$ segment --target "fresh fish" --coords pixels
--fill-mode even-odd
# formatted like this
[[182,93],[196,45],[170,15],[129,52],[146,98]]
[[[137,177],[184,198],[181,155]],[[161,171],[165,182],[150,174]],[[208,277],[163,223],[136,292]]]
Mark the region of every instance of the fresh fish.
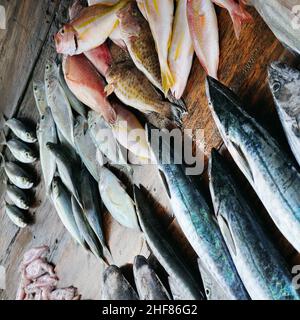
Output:
[[40,81],[34,81],[33,84],[33,91],[36,104],[38,110],[41,117],[44,114],[47,107],[46,95],[45,90],[45,86],[44,82]]
[[192,39],[194,46],[195,51],[200,62],[207,74],[215,78],[217,78],[219,63],[220,50],[219,45],[219,34],[218,23],[216,14],[214,6],[211,0],[187,0],[187,11],[189,28]]
[[101,171],[99,183],[99,189],[102,200],[105,206],[113,217],[118,222],[125,227],[133,229],[139,229],[138,221],[136,214],[135,205],[133,201],[126,191],[125,187],[122,183],[111,171],[104,167],[103,167]]
[[77,99],[68,86],[64,77],[63,69],[62,66],[59,69],[59,80],[61,85],[70,104],[73,109],[74,110],[80,115],[84,117],[86,117],[87,111],[85,105]]
[[86,218],[90,226],[94,232],[98,240],[102,247],[102,255],[109,263],[113,260],[110,252],[106,244],[105,236],[103,230],[103,212],[101,200],[99,194],[98,185],[91,177],[86,170],[82,170],[81,175],[81,205],[84,212]]
[[100,46],[96,48],[86,52],[84,54],[97,70],[102,76],[105,76],[107,71],[112,63],[112,58],[108,45],[105,43]]
[[252,17],[246,10],[242,4],[238,4],[235,0],[212,0],[212,2],[221,7],[227,9],[231,17],[233,24],[236,37],[239,39],[243,23],[252,21]]
[[[210,272],[212,278],[223,288],[227,295],[227,299],[238,299],[236,300],[248,299],[248,295],[237,272],[218,226],[213,216],[213,214],[206,201],[190,176],[186,175],[185,166],[178,163],[182,163],[182,158],[174,149],[174,145],[170,145],[170,138],[168,133],[160,132],[162,144],[162,148],[157,148],[152,141],[151,127],[148,127],[149,140],[151,143],[153,151],[166,179],[169,195],[171,205],[180,227],[201,261]],[[166,157],[170,155],[175,159],[170,161]]]
[[149,265],[146,258],[142,256],[136,256],[134,261],[133,268],[135,282],[139,296],[141,300],[172,300],[169,294],[160,280],[153,269]]
[[23,190],[15,186],[8,184],[7,187],[7,195],[14,205],[23,210],[28,210],[30,206],[30,202],[27,195],[26,194]]
[[45,78],[46,96],[48,104],[51,110],[52,115],[57,127],[63,135],[70,145],[74,146],[73,133],[73,115],[71,107],[68,99],[59,81],[59,68],[55,62],[48,61],[46,65],[45,72]]
[[174,82],[168,63],[168,54],[171,42],[173,21],[174,16],[174,1],[172,0],[159,1],[155,0],[144,0],[144,7],[145,11],[156,46],[160,64],[162,84],[163,91],[167,96],[168,90],[173,87]]
[[96,181],[99,181],[99,170],[101,169],[101,165],[99,163],[96,159],[97,149],[89,133],[88,128],[87,122],[85,118],[81,116],[77,116],[74,131],[74,138],[76,149],[82,161],[90,173]]
[[115,265],[110,266],[104,271],[102,281],[103,287],[102,285],[103,290],[102,295],[102,300],[139,300],[138,296],[130,284],[126,279],[119,268]]
[[156,49],[155,42],[152,36],[150,26],[140,12],[135,2],[130,2],[129,4],[119,11],[117,15],[119,19],[122,38],[124,41],[132,59],[136,67],[142,72],[143,72],[153,85],[162,91],[162,82],[159,59]]
[[60,219],[65,227],[74,239],[82,246],[86,248],[87,247],[85,241],[78,228],[76,223],[72,209],[71,199],[71,195],[66,188],[59,177],[54,177],[51,188],[51,197],[55,208]]
[[275,139],[242,109],[242,104],[234,93],[228,88],[212,78],[208,77],[207,84],[207,93],[214,119],[227,147],[235,161],[250,183],[272,218],[279,229],[289,242],[294,246],[297,251],[300,251],[300,240],[299,236],[300,230],[300,175],[287,155],[282,150],[275,140]]
[[300,55],[300,40],[299,16],[297,16],[298,11],[297,10],[299,4],[299,0],[275,0],[271,1],[259,0],[242,0],[241,2],[251,5],[253,5],[277,38],[286,46],[290,49]]
[[5,125],[20,139],[24,142],[29,143],[33,143],[37,142],[37,138],[35,132],[29,127],[26,124],[19,120],[14,118],[10,119],[11,120],[6,121]]
[[266,234],[263,228],[255,214],[240,192],[240,188],[231,176],[229,168],[226,167],[225,160],[214,150],[209,163],[210,188],[217,218],[223,235],[235,264],[243,282],[252,299],[257,300],[299,300],[300,297],[292,283],[292,276],[285,263],[282,257]]
[[37,160],[37,156],[35,150],[34,150],[27,144],[17,139],[11,138],[6,144],[8,148],[16,159],[17,160],[22,163],[28,164],[33,163]]
[[72,56],[74,57],[69,56],[64,59],[63,65],[63,69],[65,77],[66,82],[70,89],[73,93],[79,100],[90,108],[99,113],[110,123],[114,123],[116,118],[115,112],[108,100],[106,95],[104,91],[105,83],[103,79],[87,58],[83,55]]
[[13,184],[19,188],[22,189],[26,189],[24,190],[30,189],[34,186],[35,182],[33,178],[22,168],[20,166],[13,162],[5,162],[4,165],[4,169],[7,176],[11,182]]
[[106,77],[108,84],[105,91],[109,94],[114,92],[123,103],[136,109],[143,113],[152,124],[159,127],[168,127],[175,124],[181,126],[182,123],[181,118],[185,111],[182,107],[173,104],[167,101],[163,100],[160,94],[156,90],[146,76],[139,70],[135,66],[132,61],[126,60],[112,65],[108,71]]
[[300,71],[292,68],[280,62],[273,62],[269,68],[269,83],[276,105],[278,114],[284,129],[291,148],[300,166]]
[[80,178],[79,180],[80,174],[78,171],[79,163],[75,161],[63,145],[60,145],[48,142],[46,146],[55,158],[59,174],[61,179],[63,183],[74,196],[80,202],[79,191],[79,187]]
[[193,61],[194,51],[193,44],[189,29],[187,17],[187,0],[177,0],[177,4],[175,17],[174,21],[172,39],[169,52],[168,60],[171,72],[173,76],[174,81],[174,85],[171,87],[171,91],[175,98],[180,99],[184,92],[188,79],[191,69]]
[[20,228],[24,228],[28,225],[30,218],[29,220],[28,212],[20,209],[17,206],[13,205],[6,204],[6,213],[7,215],[14,224]]
[[76,18],[62,28],[55,36],[56,52],[68,55],[77,55],[90,50],[96,48],[105,42],[114,29],[118,24],[118,20],[116,14],[123,6],[127,4],[130,0],[122,0],[113,6],[109,6],[101,4],[96,4],[92,6],[84,8]]
[[142,190],[135,186],[134,191],[137,208],[138,217],[140,225],[147,243],[155,256],[173,280],[176,286],[180,291],[185,300],[193,300],[204,299],[204,295],[202,291],[201,278],[192,271],[190,267],[185,261],[184,257],[180,255],[179,251],[173,244],[167,233],[153,212],[149,201],[144,193],[144,189]]
[[96,146],[107,158],[112,164],[120,164],[125,165],[127,164],[126,155],[120,147],[119,143],[116,140],[113,133],[111,128],[102,117],[98,114],[94,112],[90,111],[88,114],[88,120],[89,132],[91,136],[92,140]]
[[40,157],[41,167],[44,179],[45,187],[47,192],[50,190],[51,184],[56,171],[56,163],[54,155],[50,152],[46,145],[48,142],[56,144],[57,142],[57,135],[55,123],[50,109],[51,108],[47,107],[44,113],[41,117],[37,132],[39,144]]
[[101,245],[100,245],[96,236],[93,230],[90,226],[85,215],[85,214],[75,198],[72,195],[71,201],[73,214],[78,228],[80,233],[85,240],[91,251],[94,255],[102,260],[103,255]]

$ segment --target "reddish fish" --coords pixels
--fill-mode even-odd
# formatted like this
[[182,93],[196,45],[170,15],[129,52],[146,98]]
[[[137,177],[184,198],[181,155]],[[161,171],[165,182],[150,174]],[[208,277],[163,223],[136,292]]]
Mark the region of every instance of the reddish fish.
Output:
[[211,0],[187,0],[187,9],[188,21],[190,32],[196,53],[199,60],[208,75],[212,77],[217,78],[220,51],[219,46],[219,38],[218,23],[216,14],[214,6]]
[[64,58],[63,65],[63,69],[66,82],[73,93],[77,98],[79,100],[86,105],[97,112],[102,114],[106,121],[113,124],[116,120],[116,113],[115,111],[107,99],[107,96],[104,90],[105,86],[105,82],[100,75],[87,58],[83,55],[78,55],[76,56],[68,56]]

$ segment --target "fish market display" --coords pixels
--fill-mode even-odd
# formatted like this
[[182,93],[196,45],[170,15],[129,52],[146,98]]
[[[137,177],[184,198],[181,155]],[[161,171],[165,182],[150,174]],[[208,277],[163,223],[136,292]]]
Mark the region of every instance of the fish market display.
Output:
[[135,282],[139,296],[141,300],[171,300],[171,298],[167,291],[153,269],[150,266],[146,258],[142,256],[137,256],[134,261],[133,268]]
[[289,158],[282,150],[276,141],[252,118],[243,110],[242,105],[238,98],[231,90],[212,78],[208,78],[207,85],[207,93],[214,119],[226,145],[236,163],[239,167],[254,189],[277,226],[282,233],[298,252],[300,251],[300,241],[299,237],[300,227],[300,174],[294,166],[292,161]]
[[196,300],[204,298],[201,282],[201,278],[191,270],[190,266],[186,263],[184,258],[173,244],[166,231],[155,216],[150,208],[151,206],[144,192],[146,190],[135,187],[134,192],[139,222],[145,238],[148,244],[155,256],[170,276],[180,295],[183,300]]
[[[162,142],[162,148],[153,148],[157,161],[161,161],[160,166],[166,178],[168,184],[170,201],[176,218],[183,232],[197,254],[202,263],[210,273],[211,276],[227,294],[228,299],[247,299],[248,295],[238,275],[235,267],[218,226],[213,218],[212,213],[204,198],[190,177],[186,175],[184,166],[176,163],[181,160],[173,149],[174,147],[169,145],[170,141],[167,137],[165,133],[161,132]],[[164,160],[167,155],[174,155],[175,162]],[[148,132],[151,143],[151,127],[148,127]]]
[[291,148],[298,163],[300,166],[300,71],[292,68],[280,62],[273,62],[269,68],[269,83],[276,105],[278,114],[287,137]]
[[187,0],[177,0],[176,14],[175,14],[173,30],[172,39],[169,52],[168,59],[169,64],[172,75],[173,75],[174,83],[171,89],[172,94],[174,95],[176,99],[180,99],[184,93],[192,65],[194,53],[194,49],[192,39],[190,34],[188,22],[187,17]]
[[25,211],[21,209],[14,205],[6,204],[6,213],[7,215],[14,224],[20,228],[25,228],[28,224],[30,221],[30,217],[27,211]]
[[122,183],[111,171],[104,167],[103,167],[101,171],[99,183],[99,189],[102,200],[104,204],[110,213],[114,218],[117,221],[122,225],[128,228],[135,229],[139,229],[135,208],[134,202],[133,201],[126,191],[125,187]]
[[292,276],[279,253],[267,236],[260,223],[258,218],[248,204],[240,192],[237,184],[232,177],[229,170],[224,162],[225,160],[214,150],[211,157],[209,166],[210,184],[210,188],[217,218],[223,235],[232,257],[243,282],[252,299],[257,300],[279,300],[294,299],[299,300],[299,296],[292,283]]
[[298,54],[300,54],[300,28],[296,25],[299,19],[296,15],[297,13],[296,6],[300,4],[298,0],[275,0],[271,1],[259,0],[242,0],[242,2],[251,5],[253,5],[258,12],[275,35],[287,48],[293,51]]
[[21,278],[19,287],[16,296],[16,300],[80,300],[81,297],[78,293],[78,289],[72,286],[67,288],[57,288],[59,279],[54,270],[54,266],[47,261],[46,257],[49,253],[49,248],[46,246],[42,246],[31,249],[24,254],[20,269],[21,269]]
[[83,55],[78,55],[76,56],[69,56],[64,59],[63,65],[63,69],[66,81],[70,89],[77,98],[86,105],[90,108],[97,112],[102,114],[105,119],[109,123],[114,123],[116,119],[116,113],[107,99],[104,89],[105,85],[104,81],[88,59]]
[[37,140],[35,132],[29,127],[26,124],[15,118],[12,118],[7,121],[6,121],[5,125],[20,139],[24,142],[27,143],[33,143],[37,142]]
[[104,272],[102,278],[103,289],[102,296],[102,300],[139,300],[138,296],[130,284],[126,279],[119,268],[113,265],[107,268]]
[[29,198],[25,192],[25,191],[13,185],[9,184],[8,183],[6,191],[8,198],[12,201],[14,205],[23,210],[28,210],[30,207],[30,202]]

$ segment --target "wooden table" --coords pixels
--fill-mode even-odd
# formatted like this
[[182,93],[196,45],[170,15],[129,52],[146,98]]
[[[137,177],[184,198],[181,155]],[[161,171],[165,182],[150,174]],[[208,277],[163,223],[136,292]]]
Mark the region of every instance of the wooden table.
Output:
[[[38,116],[32,93],[32,79],[42,80],[46,59],[55,58],[55,52],[52,37],[62,22],[65,21],[70,0],[51,0],[47,1],[27,0],[0,0],[0,5],[5,5],[7,16],[7,31],[0,30],[0,109],[7,117],[16,116],[37,122]],[[56,265],[58,274],[61,279],[59,286],[77,286],[84,299],[99,299],[101,291],[101,274],[103,267],[98,260],[75,244],[66,231],[45,194],[44,187],[41,182],[35,190],[37,202],[33,211],[36,221],[33,226],[20,230],[11,223],[4,213],[4,204],[1,200],[0,221],[0,262],[7,270],[7,289],[0,292],[0,299],[14,299],[20,276],[18,270],[24,252],[35,246],[46,244],[51,248],[50,260]],[[297,63],[295,57],[282,47],[256,12],[251,8],[255,23],[245,26],[240,41],[236,41],[229,16],[225,10],[218,10],[220,28],[221,48],[220,80],[235,90],[245,102],[245,108],[278,139],[283,149],[291,153],[280,125],[266,81],[266,66],[271,61],[281,59],[293,64]],[[189,114],[185,122],[185,128],[204,129],[205,134],[204,149],[207,157],[212,147],[221,148],[222,142],[211,116],[205,95],[204,83],[205,75],[197,60],[195,59],[185,96]],[[149,252],[140,233],[123,229],[106,214],[105,227],[108,241],[116,264],[121,266],[132,262],[135,255],[141,253],[149,256]],[[274,240],[285,256],[290,264],[295,264],[300,258],[286,241],[282,237],[268,217],[262,205],[237,169],[232,167],[241,181],[242,188],[247,192],[268,226]],[[141,168],[134,173],[137,182],[142,176],[155,198],[160,200],[164,213],[171,212],[163,186],[157,183],[158,177],[154,167],[146,171],[151,171],[145,180],[145,171]],[[162,219],[168,229],[179,242],[191,263],[195,264],[195,256],[172,218]],[[202,181],[204,192],[208,195],[207,180],[204,173]],[[39,164],[35,169],[40,172]]]

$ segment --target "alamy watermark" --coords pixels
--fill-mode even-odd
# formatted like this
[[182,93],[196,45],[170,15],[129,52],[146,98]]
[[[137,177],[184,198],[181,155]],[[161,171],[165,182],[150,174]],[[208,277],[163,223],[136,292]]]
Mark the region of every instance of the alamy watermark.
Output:
[[294,16],[294,18],[292,20],[292,28],[295,30],[300,30],[300,5],[296,5],[292,7],[292,12]]
[[296,289],[294,290],[299,290],[300,288],[300,265],[295,265],[292,269],[292,273],[293,277],[292,281],[293,287]]
[[5,6],[0,5],[0,30],[5,30],[6,28],[6,11],[4,7]]

